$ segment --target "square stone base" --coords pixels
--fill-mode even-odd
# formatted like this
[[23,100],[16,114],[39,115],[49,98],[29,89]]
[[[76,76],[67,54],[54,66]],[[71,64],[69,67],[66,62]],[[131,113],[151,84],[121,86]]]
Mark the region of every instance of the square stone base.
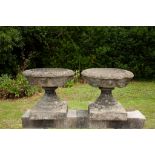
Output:
[[127,112],[127,120],[125,121],[117,121],[111,120],[113,121],[96,120],[89,120],[89,128],[92,129],[104,129],[108,128],[119,129],[141,129],[145,126],[144,125],[146,119],[145,117],[140,111],[136,110],[137,111],[131,111]]
[[88,111],[89,113],[89,119],[92,120],[112,121],[113,119],[114,121],[117,120],[123,121],[127,120],[127,113],[126,111],[121,104],[117,103],[119,104],[111,105],[104,105],[90,104],[89,107]]
[[23,128],[64,128],[65,126],[65,118],[61,119],[52,119],[54,120],[48,119],[44,119],[40,120],[42,119],[35,120],[29,119],[31,118],[30,115],[31,110],[27,110],[23,116],[22,117],[22,124]]
[[66,118],[68,109],[67,104],[68,103],[64,102],[57,103],[57,105],[56,107],[53,103],[53,105],[50,103],[51,104],[47,104],[48,102],[45,104],[40,104],[40,103],[33,107],[29,112],[29,119],[32,120],[56,120],[56,119],[58,120]]

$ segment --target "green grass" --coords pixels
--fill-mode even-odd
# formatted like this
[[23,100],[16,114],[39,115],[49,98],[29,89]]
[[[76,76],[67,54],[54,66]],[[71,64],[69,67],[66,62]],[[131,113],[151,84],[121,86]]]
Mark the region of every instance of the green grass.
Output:
[[[155,82],[131,82],[127,87],[123,88],[116,88],[113,92],[114,97],[128,110],[132,110],[136,109],[141,111],[146,117],[145,129],[146,128],[155,128]],[[38,94],[31,97],[14,100],[0,100],[0,128],[22,128],[21,121],[21,117],[24,112],[28,109],[29,109],[40,99],[43,94]],[[71,109],[86,109],[88,108],[88,104],[94,101],[99,96],[100,92],[101,91],[97,88],[92,87],[86,84],[81,84],[80,85],[79,83],[70,88],[61,88],[57,89],[57,93],[62,100],[66,100],[68,103],[68,107]]]

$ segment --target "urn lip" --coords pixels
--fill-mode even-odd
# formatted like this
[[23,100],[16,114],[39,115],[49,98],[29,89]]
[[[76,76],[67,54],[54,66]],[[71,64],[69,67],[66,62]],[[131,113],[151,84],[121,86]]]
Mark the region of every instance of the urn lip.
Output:
[[112,80],[117,80],[128,79],[132,79],[134,76],[134,74],[130,71],[122,69],[116,68],[88,68],[90,69],[86,69],[81,72],[82,76],[84,77],[97,79]]
[[24,76],[29,77],[33,77],[44,78],[42,77],[47,78],[61,77],[65,77],[74,76],[74,71],[70,70],[71,69],[59,68],[36,68],[34,69],[29,69],[24,71],[23,74]]

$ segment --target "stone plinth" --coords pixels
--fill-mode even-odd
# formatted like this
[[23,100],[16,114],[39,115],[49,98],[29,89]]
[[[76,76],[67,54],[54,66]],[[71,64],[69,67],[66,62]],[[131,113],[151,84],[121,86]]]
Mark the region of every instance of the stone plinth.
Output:
[[70,128],[68,129],[72,128],[74,129],[79,128],[83,129],[84,128],[88,128],[88,111],[86,110],[69,110],[67,116],[66,123],[66,127],[64,128]]
[[52,119],[54,120],[50,119],[40,119],[36,120],[30,119],[31,110],[27,110],[23,116],[22,117],[22,127],[25,128],[31,128],[29,129],[37,128],[35,129],[40,128],[64,128],[65,126],[65,121],[63,121],[67,118],[59,119]]
[[40,85],[45,91],[45,93],[41,100],[25,115],[29,117],[28,120],[32,120],[34,125],[36,122],[36,126],[45,126],[42,124],[48,124],[45,122],[52,122],[53,126],[59,122],[60,122],[66,118],[68,109],[67,107],[67,103],[63,101],[60,100],[55,91],[58,87],[64,86],[65,83],[69,80],[73,78],[74,73],[72,70],[60,68],[40,68],[36,69],[32,69],[24,71],[23,73],[30,83],[30,84],[35,85]]
[[121,104],[118,103],[113,105],[98,105],[94,103],[92,104],[90,104],[89,107],[89,118],[92,120],[109,120],[107,121],[116,120],[120,120],[124,121],[127,120],[127,113],[126,111]]
[[143,128],[145,120],[145,116],[143,114],[136,110],[137,111],[131,111],[127,112],[127,121],[123,121],[117,120],[113,121],[95,120],[90,120],[88,115],[88,111],[86,110],[68,110],[67,116],[65,119],[59,120],[30,120],[30,110],[29,110],[23,115],[22,120],[23,129],[24,128],[49,128],[66,129],[64,128],[71,129],[85,129],[105,129],[109,128],[120,129],[139,129]]

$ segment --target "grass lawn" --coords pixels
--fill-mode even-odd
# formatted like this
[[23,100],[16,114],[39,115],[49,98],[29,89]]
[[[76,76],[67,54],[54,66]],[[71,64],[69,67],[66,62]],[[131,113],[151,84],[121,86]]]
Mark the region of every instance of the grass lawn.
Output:
[[[136,109],[141,111],[146,117],[145,129],[146,128],[155,128],[155,82],[131,82],[127,87],[123,88],[116,88],[113,92],[114,97],[127,109],[132,110]],[[41,98],[43,94],[38,94],[31,97],[13,100],[0,100],[0,128],[22,128],[21,121],[21,117],[24,112],[28,109],[29,109]],[[95,100],[100,93],[100,89],[92,87],[86,84],[82,84],[76,83],[73,87],[69,88],[61,88],[57,89],[57,93],[62,100],[66,100],[68,103],[68,107],[71,109],[87,109],[89,103],[90,103]]]

